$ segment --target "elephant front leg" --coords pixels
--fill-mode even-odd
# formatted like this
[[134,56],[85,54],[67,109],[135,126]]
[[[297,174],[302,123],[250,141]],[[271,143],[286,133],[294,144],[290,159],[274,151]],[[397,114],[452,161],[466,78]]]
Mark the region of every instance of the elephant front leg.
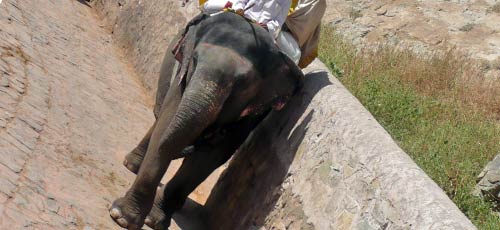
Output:
[[181,166],[172,179],[160,190],[156,196],[153,207],[145,221],[148,226],[155,230],[161,230],[168,229],[173,214],[177,211],[181,209],[187,198],[211,173],[227,161],[241,145],[246,139],[249,134],[258,124],[264,116],[259,117],[246,118],[233,125],[228,129],[226,129],[225,135],[221,136],[217,134],[212,138],[204,141],[198,145],[197,144],[194,152],[184,158]]
[[[172,159],[197,138],[202,132],[206,128],[214,122],[217,117],[220,110],[230,91],[219,86],[215,82],[200,80],[197,82],[193,82],[187,87],[185,92],[177,109],[168,111],[176,111],[172,120],[168,119],[171,113],[163,111],[152,133],[147,152],[134,183],[124,197],[119,199],[114,202],[110,210],[110,215],[116,223],[125,228],[132,230],[140,229],[144,223],[145,218],[152,208],[154,198],[156,193],[156,189]],[[200,112],[205,112],[201,116]],[[169,103],[174,103],[169,100]]]
[[200,184],[216,169],[228,160],[234,152],[236,148],[231,150],[221,151],[221,149],[215,149],[211,151],[204,151],[196,152],[185,158],[180,168],[172,179],[168,183],[161,188],[156,196],[152,209],[145,221],[146,225],[155,230],[166,230],[170,225],[172,215],[182,207],[190,193]]

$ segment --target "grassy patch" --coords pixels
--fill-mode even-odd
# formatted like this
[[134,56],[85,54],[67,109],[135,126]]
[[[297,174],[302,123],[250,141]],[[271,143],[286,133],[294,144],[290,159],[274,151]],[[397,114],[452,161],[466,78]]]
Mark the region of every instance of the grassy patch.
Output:
[[365,106],[377,119],[400,145],[415,161],[448,195],[467,216],[481,229],[497,229],[500,224],[500,219],[490,211],[491,204],[470,195],[476,183],[476,177],[487,163],[500,151],[500,126],[498,121],[500,104],[498,94],[492,88],[497,82],[484,82],[475,66],[452,49],[425,57],[418,56],[408,50],[396,49],[385,46],[368,49],[357,49],[343,39],[330,28],[324,28],[320,48],[320,58],[344,84]]
[[490,8],[490,11],[493,12],[500,14],[500,2],[498,3],[497,3]]

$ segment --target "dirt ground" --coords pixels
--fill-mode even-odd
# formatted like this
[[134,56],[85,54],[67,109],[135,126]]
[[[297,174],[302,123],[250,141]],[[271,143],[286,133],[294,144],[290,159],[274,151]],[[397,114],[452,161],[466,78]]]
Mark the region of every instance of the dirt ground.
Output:
[[[0,2],[0,229],[118,229],[110,218],[107,209],[113,200],[123,195],[135,177],[122,166],[123,156],[137,144],[153,121],[152,103],[133,70],[113,43],[111,36],[94,14],[86,1],[66,0],[59,1],[7,0]],[[195,201],[203,203],[216,177],[201,187],[190,197]],[[172,168],[179,167],[177,161]],[[172,176],[173,169],[168,174]]]

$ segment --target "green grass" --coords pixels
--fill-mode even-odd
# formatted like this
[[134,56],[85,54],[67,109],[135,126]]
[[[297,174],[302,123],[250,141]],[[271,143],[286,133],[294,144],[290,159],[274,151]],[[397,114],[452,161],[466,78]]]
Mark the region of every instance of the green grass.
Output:
[[377,49],[357,49],[343,39],[331,29],[324,27],[320,47],[320,58],[342,82],[364,105],[386,129],[398,143],[431,178],[436,182],[479,229],[498,229],[500,218],[490,212],[492,204],[470,195],[476,183],[476,177],[487,163],[500,151],[500,128],[496,111],[492,106],[496,106],[494,99],[487,103],[482,99],[487,96],[496,96],[483,92],[495,92],[486,90],[483,85],[464,77],[464,74],[475,73],[472,67],[466,64],[467,60],[455,57],[453,52],[427,57],[419,57],[408,51],[381,46]]

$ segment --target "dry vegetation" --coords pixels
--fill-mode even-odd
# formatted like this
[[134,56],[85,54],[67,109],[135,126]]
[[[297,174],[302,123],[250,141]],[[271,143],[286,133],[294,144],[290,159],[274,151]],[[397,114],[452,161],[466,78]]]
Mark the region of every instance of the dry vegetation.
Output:
[[498,3],[497,3],[490,8],[491,11],[497,13],[499,13],[500,15],[500,2]]
[[355,74],[359,76],[368,76],[379,73],[384,73],[394,75],[403,85],[410,86],[420,94],[437,98],[446,101],[454,101],[477,112],[482,112],[486,115],[500,120],[500,79],[484,79],[481,65],[467,58],[467,56],[452,47],[443,52],[437,52],[426,57],[417,56],[411,49],[400,48],[396,49],[382,45],[376,48],[363,49],[351,58],[353,63],[343,66],[342,70],[346,73],[345,75]]
[[[476,112],[482,112],[485,116],[498,119],[500,118],[500,79],[485,79],[480,65],[469,59],[465,55],[454,49],[450,49],[445,52],[436,53],[427,57],[419,57],[407,50],[402,51],[392,52],[388,49],[382,48],[373,52],[370,60],[376,60],[370,65],[375,65],[383,68],[388,65],[392,65],[399,70],[398,77],[404,84],[409,85],[419,93],[446,101],[452,101],[457,102],[459,106],[464,106],[469,110]],[[394,58],[398,60],[396,63],[386,61]]]
[[399,144],[433,180],[437,182],[462,211],[481,229],[498,229],[500,218],[491,212],[491,204],[471,195],[476,182],[476,177],[482,169],[500,150],[500,80],[483,79],[482,66],[471,60],[457,50],[452,48],[424,56],[418,56],[409,49],[391,47],[382,45],[375,48],[359,48],[346,41],[331,28],[324,27],[320,52],[320,57],[346,86],[365,106],[389,132]]
[[360,9],[351,8],[351,11],[349,13],[349,17],[353,20],[354,20],[363,16],[363,14],[362,14]]

